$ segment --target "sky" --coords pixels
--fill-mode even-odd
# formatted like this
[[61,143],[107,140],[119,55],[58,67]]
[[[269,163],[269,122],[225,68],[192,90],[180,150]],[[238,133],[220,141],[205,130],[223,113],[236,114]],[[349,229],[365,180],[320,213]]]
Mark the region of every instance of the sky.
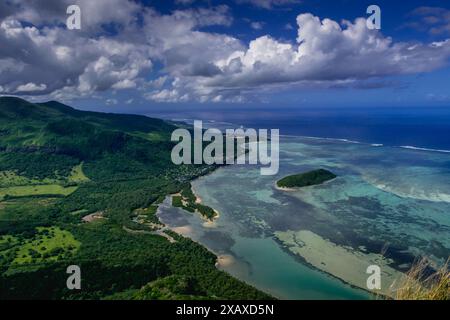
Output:
[[[339,107],[381,107],[450,106],[450,2],[443,1],[391,0],[320,0],[155,0],[5,0],[0,2],[0,95],[15,95],[34,101],[56,100],[84,109],[118,112],[146,112],[155,109],[178,109],[251,108],[262,105],[266,108]],[[67,29],[67,7],[74,4],[81,8],[81,30]],[[381,8],[381,30],[372,30],[367,27],[367,7],[374,4]]]

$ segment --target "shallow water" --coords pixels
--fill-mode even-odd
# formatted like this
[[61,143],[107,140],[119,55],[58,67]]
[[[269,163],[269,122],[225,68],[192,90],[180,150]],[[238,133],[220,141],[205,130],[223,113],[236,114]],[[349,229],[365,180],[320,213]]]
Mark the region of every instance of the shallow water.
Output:
[[[204,227],[202,218],[170,206],[169,201],[165,202],[160,210],[160,219],[171,227],[184,227],[183,232],[220,255],[230,255],[234,260],[222,268],[237,277],[280,298],[291,299],[369,299],[369,294],[309,266],[287,250],[286,246],[274,238],[274,232],[309,230],[336,245],[366,253],[384,254],[390,265],[399,270],[406,270],[410,262],[419,255],[425,255],[437,264],[444,262],[450,254],[450,154],[321,139],[286,137],[282,139],[280,157],[280,173],[276,176],[261,176],[258,166],[230,166],[222,168],[193,182],[193,187],[204,203],[217,209],[221,215],[215,228]],[[274,186],[276,181],[284,176],[317,168],[325,168],[337,174],[338,178],[324,185],[303,189],[292,193],[277,190]]]

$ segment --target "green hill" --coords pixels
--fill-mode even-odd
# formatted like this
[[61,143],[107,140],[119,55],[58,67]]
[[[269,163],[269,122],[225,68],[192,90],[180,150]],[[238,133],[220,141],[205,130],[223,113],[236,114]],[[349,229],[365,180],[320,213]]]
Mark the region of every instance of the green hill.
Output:
[[[248,299],[268,298],[265,294],[237,280],[215,268],[216,257],[204,248],[190,240],[167,231],[166,238],[154,232],[159,221],[155,214],[157,205],[166,195],[178,192],[187,187],[192,179],[215,168],[208,166],[174,166],[170,160],[170,154],[173,144],[170,140],[171,133],[176,127],[171,123],[142,116],[79,111],[63,104],[56,102],[34,104],[18,98],[1,97],[0,105],[0,299],[23,298],[46,299],[100,299],[110,297],[133,298],[147,296],[139,293],[141,288],[148,288],[157,282],[159,292],[170,292],[170,297],[193,296],[201,298]],[[82,291],[69,291],[66,287],[66,267],[73,264],[80,265],[82,272]],[[183,286],[179,293],[172,282],[160,279],[188,279],[196,287]]]

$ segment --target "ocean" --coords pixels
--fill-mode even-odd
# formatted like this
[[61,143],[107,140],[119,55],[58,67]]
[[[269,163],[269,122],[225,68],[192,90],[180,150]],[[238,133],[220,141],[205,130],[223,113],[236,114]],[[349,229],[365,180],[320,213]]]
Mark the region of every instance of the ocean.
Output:
[[450,151],[450,107],[410,108],[401,107],[393,108],[382,107],[378,108],[300,108],[296,109],[290,108],[270,109],[266,107],[245,109],[239,108],[216,108],[212,105],[208,110],[198,109],[170,109],[160,110],[148,115],[170,119],[175,119],[183,121],[201,120],[214,121],[219,127],[225,125],[243,126],[251,128],[280,129],[280,133],[284,135],[305,136],[328,138],[345,139],[374,144],[381,144],[391,146],[402,146],[443,150]]
[[[261,176],[258,166],[226,166],[193,182],[193,189],[203,202],[219,211],[221,216],[214,224],[207,223],[197,214],[192,214],[171,206],[169,197],[158,210],[159,218],[174,230],[204,245],[219,256],[218,267],[243,280],[281,299],[371,299],[366,281],[368,277],[367,268],[374,265],[379,266],[382,274],[382,289],[373,293],[393,296],[401,278],[416,258],[426,257],[435,268],[441,265],[450,257],[450,171],[449,114],[445,109],[415,110],[362,110],[292,111],[290,116],[286,113],[257,113],[250,117],[250,112],[186,114],[175,119],[190,122],[194,119],[204,120],[206,127],[228,127],[279,128],[282,135],[280,146],[280,172],[275,176]],[[279,190],[275,187],[276,181],[284,176],[323,167],[337,174],[338,178],[328,183],[291,192]]]

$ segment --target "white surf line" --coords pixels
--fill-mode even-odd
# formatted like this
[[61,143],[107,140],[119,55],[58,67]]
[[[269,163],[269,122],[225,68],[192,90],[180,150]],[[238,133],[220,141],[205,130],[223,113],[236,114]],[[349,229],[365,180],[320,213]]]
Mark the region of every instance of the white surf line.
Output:
[[362,142],[360,141],[343,138],[320,137],[309,136],[295,135],[286,135],[280,134],[280,137],[295,138],[304,138],[318,140],[335,141],[348,143],[357,144],[370,145],[374,147],[381,147],[385,145],[377,143]]
[[358,144],[369,145],[375,147],[390,147],[406,149],[420,151],[434,152],[445,153],[450,153],[450,150],[442,149],[437,149],[420,147],[410,146],[385,146],[384,144],[374,143],[361,142],[359,141],[342,138],[317,137],[312,136],[290,135],[281,135],[280,133],[280,137],[295,138],[303,138],[319,140],[334,141],[335,141]]
[[450,150],[440,149],[425,148],[421,147],[409,146],[400,146],[400,148],[412,150],[423,151],[435,152],[446,153],[450,153]]

